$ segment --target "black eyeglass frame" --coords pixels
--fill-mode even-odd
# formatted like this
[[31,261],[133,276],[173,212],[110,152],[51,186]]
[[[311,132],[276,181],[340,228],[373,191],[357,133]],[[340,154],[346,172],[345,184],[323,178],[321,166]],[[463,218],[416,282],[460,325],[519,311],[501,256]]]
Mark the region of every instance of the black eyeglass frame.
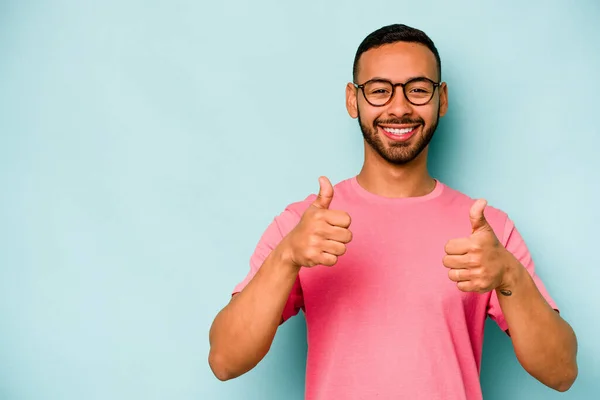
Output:
[[[436,82],[428,78],[424,77],[416,77],[418,78],[413,78],[403,83],[395,83],[395,84],[388,80],[384,79],[372,79],[367,81],[362,84],[353,83],[356,89],[360,89],[363,94],[364,99],[372,106],[377,107],[382,107],[387,105],[391,102],[394,97],[396,87],[398,86],[402,87],[402,92],[406,100],[413,105],[420,106],[428,104],[432,100],[435,93],[436,89],[442,85],[442,82]],[[388,83],[392,88],[392,92],[388,100],[383,104],[374,104],[369,101],[364,91],[364,87],[368,84],[373,82],[381,82]],[[407,95],[405,91],[406,86],[416,81],[427,81],[431,83],[433,87],[430,98],[426,101],[422,103],[416,103],[410,100]]]

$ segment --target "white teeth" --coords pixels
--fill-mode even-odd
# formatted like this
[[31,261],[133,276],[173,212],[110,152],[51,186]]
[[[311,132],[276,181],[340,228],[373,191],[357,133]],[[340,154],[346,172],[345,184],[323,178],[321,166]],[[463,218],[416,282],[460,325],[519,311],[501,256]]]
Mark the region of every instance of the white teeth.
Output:
[[410,132],[414,130],[416,128],[414,127],[400,129],[392,128],[382,127],[386,132],[397,135],[402,135]]

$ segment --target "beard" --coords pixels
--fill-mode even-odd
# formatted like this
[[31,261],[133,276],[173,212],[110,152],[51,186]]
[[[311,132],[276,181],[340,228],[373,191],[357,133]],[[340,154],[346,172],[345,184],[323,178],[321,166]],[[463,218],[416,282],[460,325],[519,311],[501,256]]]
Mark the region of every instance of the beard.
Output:
[[[359,124],[364,138],[371,148],[377,152],[384,160],[393,165],[404,165],[414,160],[428,145],[433,137],[438,125],[439,119],[439,108],[436,120],[430,127],[426,126],[424,120],[421,118],[412,119],[408,118],[380,120],[381,119],[374,119],[372,128],[366,125],[362,122],[359,111],[358,116]],[[418,124],[421,129],[421,134],[413,137],[405,142],[391,142],[387,147],[378,131],[378,124]]]

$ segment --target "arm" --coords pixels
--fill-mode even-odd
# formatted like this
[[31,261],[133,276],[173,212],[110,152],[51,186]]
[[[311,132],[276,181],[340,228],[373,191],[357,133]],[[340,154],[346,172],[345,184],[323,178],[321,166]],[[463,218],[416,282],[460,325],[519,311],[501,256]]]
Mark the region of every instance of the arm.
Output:
[[575,381],[578,371],[576,360],[577,342],[573,330],[550,305],[552,301],[546,293],[542,283],[536,275],[534,265],[526,245],[511,221],[506,219],[503,237],[505,244],[501,243],[484,215],[486,201],[480,200],[473,204],[470,210],[470,218],[473,231],[468,238],[453,239],[446,244],[446,255],[442,263],[449,269],[448,274],[451,280],[457,282],[457,287],[463,291],[484,293],[493,291],[488,312],[510,334],[517,358],[526,371],[542,383],[558,391],[567,391]]
[[[265,259],[262,263],[257,260],[253,262],[254,268],[260,266],[245,288],[233,297],[228,305],[216,316],[209,334],[210,345],[209,364],[214,374],[221,380],[228,380],[243,374],[256,366],[269,351],[277,329],[282,320],[283,312],[301,268],[317,266],[334,266],[337,262],[337,258],[346,252],[346,244],[353,238],[350,229],[350,217],[346,212],[328,209],[333,197],[333,188],[327,178],[321,178],[319,195],[305,211],[297,224],[285,237],[281,238],[281,234],[266,232],[257,249],[258,259]],[[270,229],[279,231],[276,224],[271,224]]]
[[546,301],[536,286],[532,278],[526,269],[508,250],[505,254],[507,268],[505,273],[503,291],[508,290],[513,294],[508,296],[501,294],[500,289],[496,289],[500,306],[507,324],[516,355],[520,363],[526,371],[541,382],[550,387],[561,392],[569,389],[577,377],[578,369],[576,360],[577,348],[577,341],[573,330]]
[[221,380],[228,380],[241,375],[253,368],[259,363],[269,350],[282,317],[283,310],[291,290],[297,277],[299,268],[295,266],[285,258],[280,247],[276,247],[268,256],[254,277],[242,291],[234,296],[229,303],[216,317],[210,329],[209,338],[210,343],[209,364],[216,377]]

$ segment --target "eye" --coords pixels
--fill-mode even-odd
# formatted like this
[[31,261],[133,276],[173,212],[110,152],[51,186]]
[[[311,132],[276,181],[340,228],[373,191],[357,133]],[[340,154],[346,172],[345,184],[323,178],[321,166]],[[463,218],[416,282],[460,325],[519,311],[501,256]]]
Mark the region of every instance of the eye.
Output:
[[406,87],[406,91],[407,95],[415,99],[419,99],[424,98],[431,96],[434,88],[434,86],[431,82],[424,80],[415,80],[408,83]]
[[390,82],[380,81],[372,81],[365,85],[365,93],[369,96],[375,96],[380,97],[389,96],[392,92],[392,88]]
[[386,89],[372,89],[374,90],[370,93],[377,94],[386,94],[390,92]]

